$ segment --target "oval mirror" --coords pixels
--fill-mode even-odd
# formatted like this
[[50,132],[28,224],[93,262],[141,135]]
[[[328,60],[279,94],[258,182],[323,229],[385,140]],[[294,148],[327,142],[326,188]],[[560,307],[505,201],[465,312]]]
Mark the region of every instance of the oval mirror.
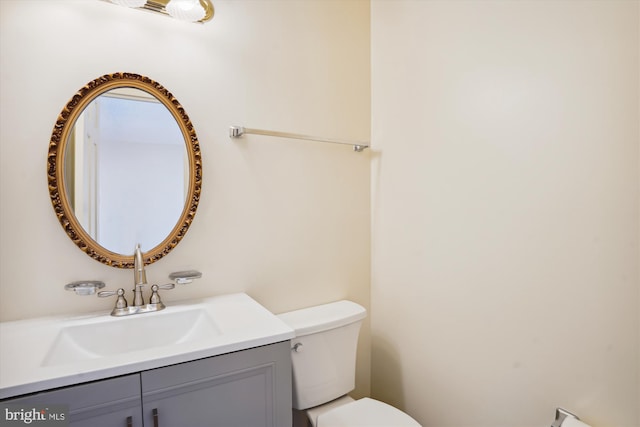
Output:
[[48,171],[49,192],[56,215],[67,234],[78,247],[93,258],[107,265],[132,269],[135,244],[141,243],[145,264],[155,262],[170,252],[184,236],[194,217],[199,200],[202,177],[201,155],[195,131],[185,111],[176,99],[160,84],[146,77],[131,73],[116,73],[103,76],[90,82],[76,93],[61,112],[54,128],[49,146]]

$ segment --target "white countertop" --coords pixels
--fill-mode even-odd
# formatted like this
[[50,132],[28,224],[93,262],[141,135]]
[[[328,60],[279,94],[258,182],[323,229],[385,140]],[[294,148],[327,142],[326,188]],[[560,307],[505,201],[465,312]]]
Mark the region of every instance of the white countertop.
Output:
[[[117,376],[270,344],[295,338],[294,331],[277,317],[246,294],[238,293],[191,301],[173,303],[162,311],[128,316],[120,318],[109,316],[108,311],[75,317],[50,317],[0,323],[0,399],[70,385]],[[128,340],[134,340],[142,334],[154,334],[158,340],[162,339],[163,330],[149,325],[162,324],[161,316],[175,316],[192,310],[201,310],[212,318],[216,332],[203,337],[169,345],[155,345],[149,348],[120,350],[120,341],[125,349]],[[85,329],[95,326],[97,330],[105,325],[123,326],[125,330],[115,343],[107,343],[113,350],[112,354],[86,356],[78,353],[71,353],[69,358],[51,358],[52,349],[64,339],[64,331],[79,325]],[[135,319],[145,319],[144,323],[138,322],[124,323]],[[136,326],[127,329],[128,324]]]

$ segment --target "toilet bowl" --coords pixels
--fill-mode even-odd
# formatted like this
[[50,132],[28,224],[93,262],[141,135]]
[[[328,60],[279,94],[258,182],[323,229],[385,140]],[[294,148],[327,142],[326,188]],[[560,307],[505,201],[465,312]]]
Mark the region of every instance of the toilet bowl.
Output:
[[278,317],[295,330],[296,336],[292,341],[293,407],[306,413],[312,427],[421,427],[416,421],[404,412],[385,403],[369,398],[355,400],[347,394],[355,388],[355,366],[358,335],[362,321],[366,316],[366,310],[361,306],[351,301],[344,300],[281,314]]

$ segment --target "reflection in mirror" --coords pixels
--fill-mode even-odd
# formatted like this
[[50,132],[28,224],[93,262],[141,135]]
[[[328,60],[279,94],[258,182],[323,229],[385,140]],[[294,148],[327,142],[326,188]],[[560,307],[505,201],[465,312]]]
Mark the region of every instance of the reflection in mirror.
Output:
[[131,73],[106,74],[90,82],[76,93],[59,114],[51,136],[47,165],[49,191],[54,211],[64,230],[74,243],[90,257],[107,265],[123,268],[133,268],[133,250],[136,243],[141,242],[145,264],[155,262],[169,253],[182,239],[193,221],[200,197],[202,178],[201,153],[194,128],[184,109],[167,89],[147,77]]
[[107,92],[94,99],[82,112],[68,138],[64,167],[66,194],[76,218],[90,237],[103,247],[115,253],[128,254],[139,241],[142,248],[150,249],[161,243],[177,222],[184,206],[188,181],[188,166],[184,141],[177,123],[168,110],[155,98],[146,92],[131,88],[119,88]]

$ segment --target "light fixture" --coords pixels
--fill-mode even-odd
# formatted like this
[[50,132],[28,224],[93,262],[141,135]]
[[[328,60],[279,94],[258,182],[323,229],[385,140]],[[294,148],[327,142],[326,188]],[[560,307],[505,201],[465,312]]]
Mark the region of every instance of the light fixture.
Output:
[[211,0],[102,0],[116,4],[133,8],[159,13],[181,20],[198,23],[203,23],[212,19],[214,14],[214,8]]
[[178,19],[190,22],[196,22],[205,17],[205,10],[201,5],[199,0],[171,0],[165,7],[168,14],[177,19]]

